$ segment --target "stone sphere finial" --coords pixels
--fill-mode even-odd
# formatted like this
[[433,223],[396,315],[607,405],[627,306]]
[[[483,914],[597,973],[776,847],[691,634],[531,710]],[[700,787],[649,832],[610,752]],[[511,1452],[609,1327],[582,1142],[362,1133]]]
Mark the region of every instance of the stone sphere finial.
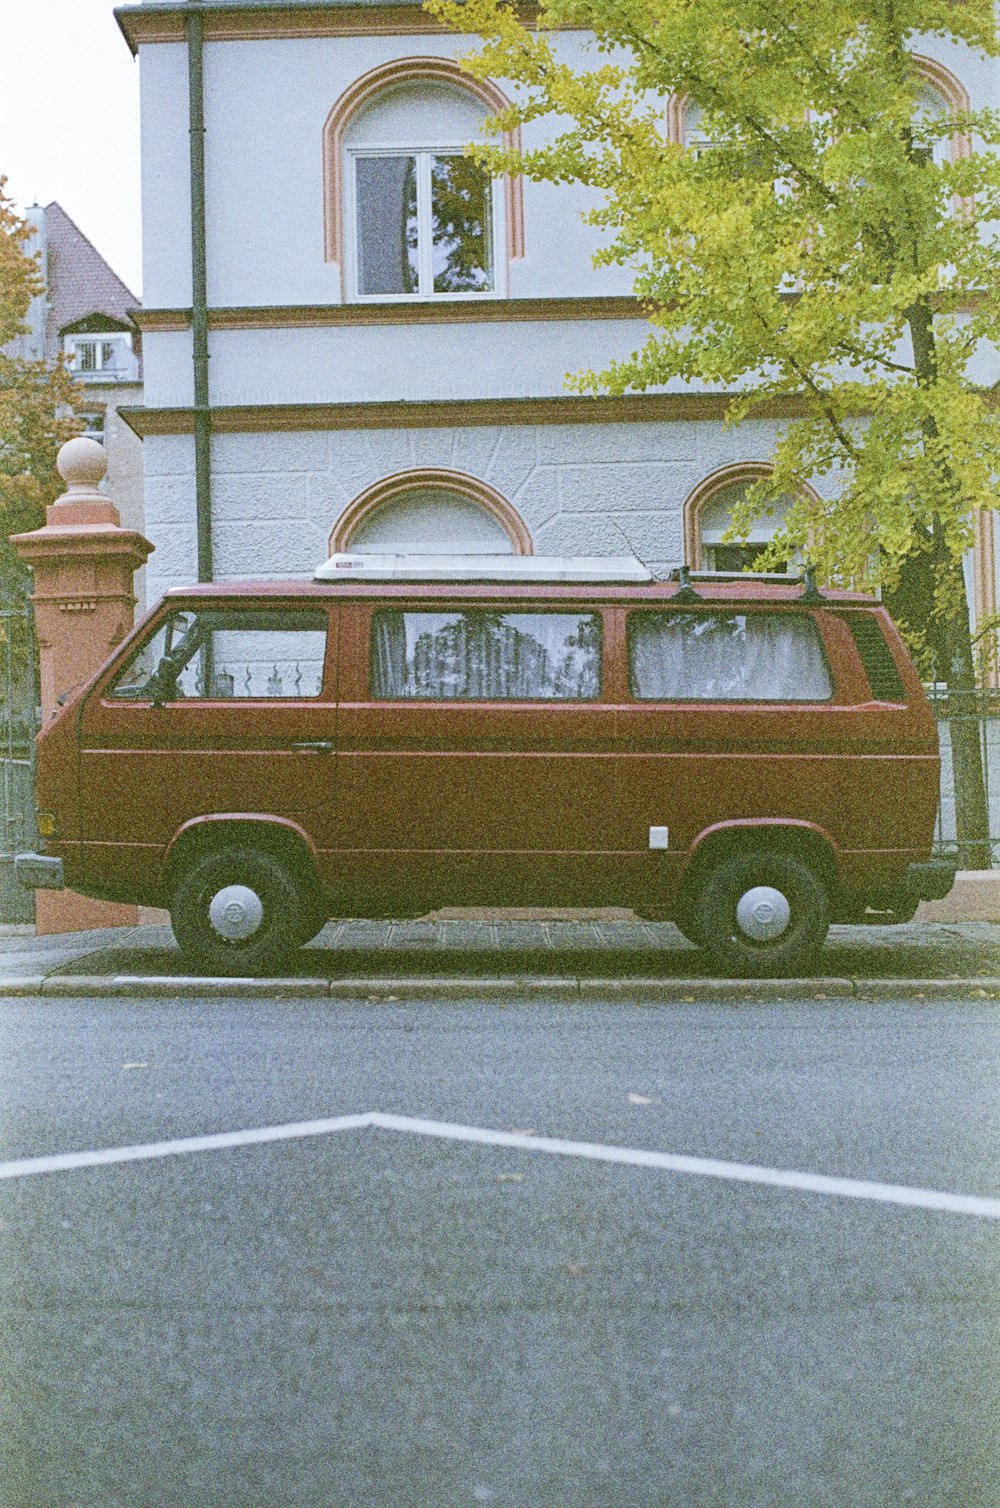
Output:
[[59,473],[67,484],[69,493],[93,492],[107,472],[108,460],[104,447],[92,438],[77,436],[64,443],[57,454],[56,464]]
[[56,460],[57,469],[67,485],[66,493],[46,510],[47,524],[61,528],[109,524],[116,527],[120,525],[120,516],[117,509],[108,497],[97,489],[106,472],[109,463],[104,447],[93,439],[78,435],[64,443],[58,452]]

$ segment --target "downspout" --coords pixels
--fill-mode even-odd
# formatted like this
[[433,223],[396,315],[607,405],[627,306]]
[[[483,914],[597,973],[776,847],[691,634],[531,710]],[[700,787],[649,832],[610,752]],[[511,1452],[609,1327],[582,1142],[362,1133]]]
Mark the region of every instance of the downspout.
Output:
[[[213,576],[212,542],[211,467],[211,414],[209,397],[206,245],[203,50],[204,21],[202,13],[193,9],[186,16],[189,75],[190,177],[192,280],[192,336],[194,404],[195,480],[198,581],[211,581]],[[199,6],[203,0],[193,0]]]

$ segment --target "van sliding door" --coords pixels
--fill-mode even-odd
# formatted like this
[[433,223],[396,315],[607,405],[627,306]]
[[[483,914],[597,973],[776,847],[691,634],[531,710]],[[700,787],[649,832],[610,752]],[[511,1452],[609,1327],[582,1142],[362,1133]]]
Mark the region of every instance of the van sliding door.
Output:
[[611,796],[615,714],[602,689],[605,614],[591,604],[467,601],[395,601],[344,604],[339,739],[340,787],[338,834],[345,883],[361,908],[416,912],[447,904],[594,905],[606,894],[608,871],[616,862],[617,839]]

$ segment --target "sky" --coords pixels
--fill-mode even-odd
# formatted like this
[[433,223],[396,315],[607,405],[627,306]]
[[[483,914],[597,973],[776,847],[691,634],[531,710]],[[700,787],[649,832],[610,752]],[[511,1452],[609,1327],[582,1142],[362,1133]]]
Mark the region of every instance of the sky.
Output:
[[138,65],[114,21],[114,0],[0,0],[0,43],[4,64],[0,98],[0,174],[7,177],[6,191],[20,211],[33,202],[58,201],[130,289],[141,297],[141,272]]

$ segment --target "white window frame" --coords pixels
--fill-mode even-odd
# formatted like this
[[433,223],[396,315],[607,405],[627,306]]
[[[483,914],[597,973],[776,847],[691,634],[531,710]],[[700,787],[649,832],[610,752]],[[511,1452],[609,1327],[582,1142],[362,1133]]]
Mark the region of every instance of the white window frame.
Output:
[[[437,157],[465,155],[464,144],[415,144],[411,142],[388,146],[381,143],[377,146],[353,145],[345,150],[345,212],[346,244],[349,267],[348,284],[352,301],[381,303],[388,302],[480,301],[506,296],[506,268],[503,179],[491,176],[491,205],[493,265],[493,289],[464,292],[436,292],[433,287],[433,233],[431,211],[431,160]],[[358,208],[356,159],[376,156],[391,157],[406,156],[416,158],[418,247],[418,291],[414,293],[364,293],[360,291],[358,272]]]
[[[132,337],[129,332],[115,331],[100,331],[65,335],[64,348],[70,359],[70,366],[75,376],[93,379],[105,374],[129,374],[130,361],[105,366],[102,347],[110,343],[123,346],[129,358],[133,355]],[[81,347],[88,344],[96,347],[96,366],[85,369],[78,365],[78,354]]]

